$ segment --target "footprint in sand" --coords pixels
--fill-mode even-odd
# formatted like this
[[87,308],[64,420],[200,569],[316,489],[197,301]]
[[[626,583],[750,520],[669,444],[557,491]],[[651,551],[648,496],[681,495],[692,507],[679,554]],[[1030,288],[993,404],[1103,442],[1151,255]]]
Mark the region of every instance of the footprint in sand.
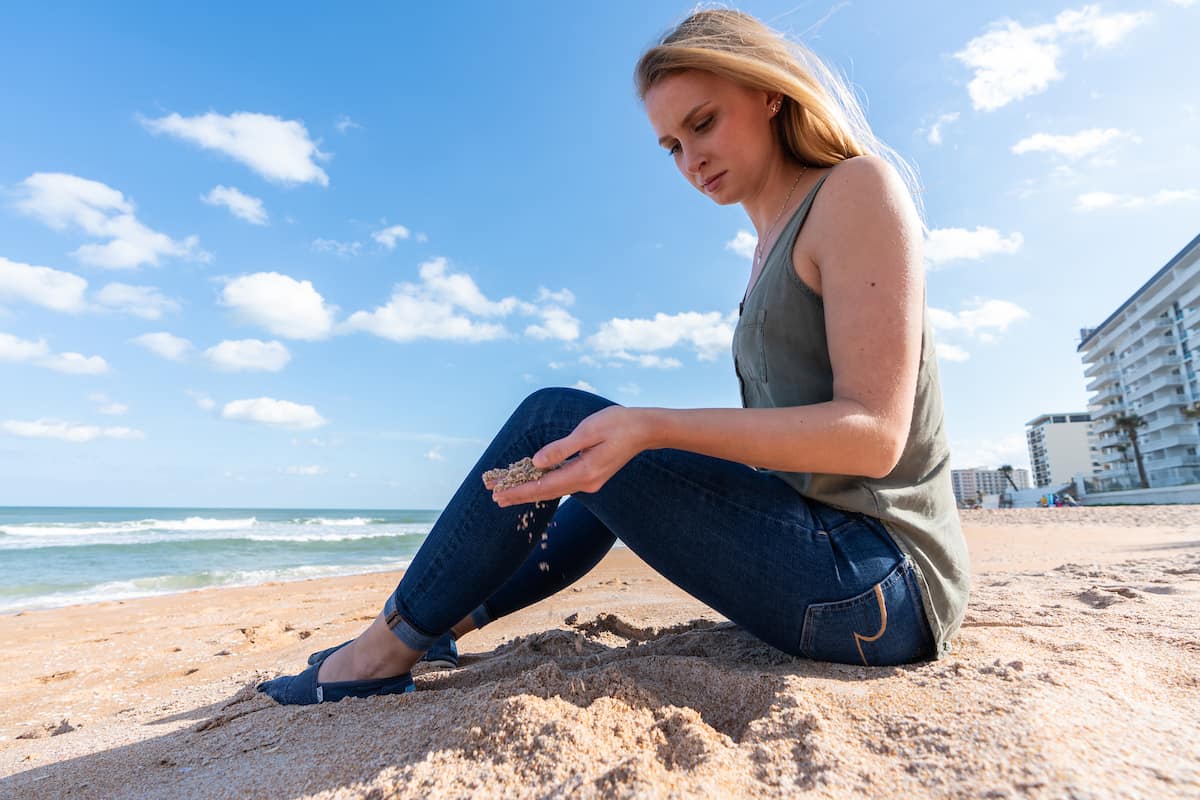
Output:
[[1093,586],[1078,595],[1079,600],[1097,609],[1105,608],[1128,599],[1137,599],[1141,596],[1136,590],[1125,586]]
[[69,671],[57,672],[50,675],[42,676],[38,677],[37,680],[43,683],[48,683],[63,680],[67,680],[77,675],[76,671]]

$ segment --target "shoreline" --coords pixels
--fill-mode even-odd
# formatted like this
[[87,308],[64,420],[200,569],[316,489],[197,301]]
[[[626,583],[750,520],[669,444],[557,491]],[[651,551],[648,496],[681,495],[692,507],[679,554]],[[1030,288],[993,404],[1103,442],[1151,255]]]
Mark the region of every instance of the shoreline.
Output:
[[974,569],[972,600],[951,654],[942,660],[898,667],[867,668],[791,659],[756,640],[658,576],[627,549],[616,549],[579,582],[553,597],[462,638],[460,670],[416,672],[418,693],[305,708],[280,708],[251,689],[260,679],[299,669],[308,653],[356,635],[374,616],[402,573],[382,572],[199,590],[0,616],[0,647],[9,655],[9,679],[0,689],[0,793],[24,797],[314,797],[541,796],[554,793],[590,796],[718,793],[818,797],[907,792],[916,796],[977,797],[992,791],[1034,797],[1147,795],[1184,798],[1200,792],[1200,746],[1191,732],[1199,713],[1200,515],[1177,511],[1075,517],[1074,525],[1050,509],[975,520],[963,515]]

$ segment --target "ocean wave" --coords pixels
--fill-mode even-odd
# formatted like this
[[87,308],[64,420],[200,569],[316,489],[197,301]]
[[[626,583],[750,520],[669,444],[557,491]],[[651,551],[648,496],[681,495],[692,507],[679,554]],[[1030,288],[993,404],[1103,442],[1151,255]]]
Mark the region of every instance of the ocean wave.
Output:
[[314,518],[298,518],[291,521],[295,524],[316,525],[364,526],[374,524],[385,524],[387,520],[379,518],[366,518],[362,517],[340,518],[327,518],[318,517]]
[[141,545],[168,544],[184,545],[208,542],[216,542],[234,545],[239,542],[268,542],[295,543],[346,542],[426,535],[432,526],[422,523],[404,523],[367,529],[353,528],[342,530],[335,528],[314,529],[295,525],[257,525],[251,531],[245,528],[224,530],[196,528],[188,530],[152,529],[114,531],[110,529],[102,529],[98,532],[81,535],[77,531],[50,530],[29,535],[16,534],[0,537],[0,551],[48,548],[68,548],[92,546],[112,546],[133,547]]
[[183,520],[166,520],[150,519],[113,522],[11,524],[0,526],[0,534],[27,537],[54,537],[107,535],[157,530],[164,531],[209,531],[236,530],[252,527],[258,524],[256,518],[234,519],[218,519],[199,517],[189,517]]
[[290,582],[308,579],[391,571],[408,568],[410,559],[368,565],[309,565],[278,569],[212,571],[183,575],[166,575],[100,583],[77,591],[52,593],[18,598],[0,598],[0,613],[13,613],[19,611],[41,609],[178,593],[202,588],[248,586],[271,582]]

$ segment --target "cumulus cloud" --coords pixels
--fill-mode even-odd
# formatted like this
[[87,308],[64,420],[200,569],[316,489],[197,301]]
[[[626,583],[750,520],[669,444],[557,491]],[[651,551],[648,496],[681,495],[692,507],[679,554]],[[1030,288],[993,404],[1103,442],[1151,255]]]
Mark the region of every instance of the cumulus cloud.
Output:
[[180,362],[184,361],[192,348],[192,343],[187,339],[165,332],[155,332],[141,335],[130,340],[134,343],[165,359]]
[[598,331],[588,339],[588,343],[599,355],[633,362],[645,367],[671,368],[681,366],[677,359],[655,355],[654,351],[664,350],[680,345],[691,345],[699,360],[715,360],[720,353],[727,352],[732,342],[736,314],[723,315],[715,312],[684,312],[672,315],[659,312],[651,319],[634,319],[614,318],[603,323]]
[[116,269],[133,269],[145,264],[158,265],[163,257],[180,257],[203,261],[212,257],[198,248],[198,237],[192,235],[180,241],[151,229],[136,218],[133,204],[121,192],[102,183],[63,173],[34,173],[20,184],[17,208],[56,230],[79,229],[93,237],[108,240],[101,244],[85,244],[71,253],[80,262],[93,266]]
[[573,388],[592,393],[596,393],[595,387],[586,381],[582,380],[578,380],[573,386]]
[[436,258],[421,264],[419,271],[421,284],[403,283],[396,286],[388,303],[371,311],[357,311],[346,320],[345,329],[365,331],[398,342],[408,342],[423,338],[477,342],[503,338],[511,335],[502,323],[485,320],[500,318],[519,312],[524,315],[540,317],[541,322],[526,327],[526,335],[541,339],[552,338],[569,341],[578,337],[578,321],[561,306],[575,299],[568,289],[553,293],[543,287],[538,294],[540,305],[509,296],[496,301],[488,298],[468,274],[449,272],[446,258]]
[[35,341],[21,339],[13,335],[0,332],[0,360],[12,363],[25,363],[63,373],[70,374],[93,375],[106,373],[109,368],[105,359],[99,356],[87,356],[74,352],[53,353],[44,339]]
[[8,420],[0,423],[0,428],[13,435],[31,438],[47,438],[73,442],[87,442],[100,438],[123,439],[146,439],[145,433],[136,429],[125,427],[104,427],[80,424],[49,418],[44,418],[33,421]]
[[969,360],[969,353],[962,348],[951,344],[937,343],[936,348],[937,356],[945,361],[958,362]]
[[1087,212],[1112,208],[1131,209],[1153,208],[1183,202],[1195,201],[1200,195],[1196,190],[1163,190],[1148,196],[1115,194],[1106,192],[1094,192],[1078,195],[1074,209],[1078,212]]
[[1105,14],[1098,6],[1088,5],[1076,10],[1064,10],[1050,23],[1028,27],[1009,19],[993,22],[988,32],[970,40],[955,57],[975,73],[967,87],[974,109],[993,111],[1025,97],[1045,91],[1051,83],[1064,77],[1057,65],[1065,47],[1083,44],[1104,48],[1113,46],[1138,27],[1148,22],[1152,15],[1146,12]]
[[427,451],[425,455],[426,460],[435,461],[445,461],[445,456],[443,455],[439,446],[434,446]]
[[95,295],[96,302],[102,307],[116,312],[128,314],[149,320],[158,320],[166,313],[177,312],[180,308],[179,303],[165,296],[156,287],[131,285],[120,283],[109,283]]
[[943,143],[942,128],[943,126],[958,120],[960,116],[959,112],[952,112],[940,115],[927,131],[926,138],[929,143],[935,145],[939,145]]
[[87,307],[84,297],[88,283],[85,279],[75,274],[46,267],[30,265],[0,257],[0,300],[13,300],[26,302],[56,311],[72,313],[84,311]]
[[1017,252],[1023,244],[1023,235],[1014,232],[1006,237],[993,228],[977,226],[974,231],[958,228],[931,229],[924,245],[924,254],[927,265],[932,270],[948,262],[959,260],[978,260],[997,254],[1011,255]]
[[240,277],[229,281],[224,287],[221,303],[231,309],[238,321],[259,326],[278,336],[311,341],[328,338],[332,331],[336,307],[327,305],[310,281],[298,281],[286,275],[274,272],[261,272]]
[[733,239],[725,242],[725,248],[748,260],[753,259],[754,252],[758,241],[757,237],[753,232],[743,229],[739,229]]
[[223,206],[238,218],[255,225],[268,225],[268,215],[264,208],[262,199],[244,194],[235,187],[227,187],[223,185],[218,185],[200,199],[205,203],[214,206]]
[[1068,135],[1055,135],[1044,133],[1037,133],[1023,139],[1012,146],[1011,151],[1018,155],[1035,152],[1047,152],[1056,154],[1071,160],[1078,160],[1082,158],[1095,155],[1121,141],[1141,142],[1140,137],[1133,133],[1113,128],[1104,129],[1092,128]]
[[185,117],[176,113],[157,119],[139,119],[144,127],[152,133],[170,135],[209,150],[220,152],[243,164],[267,180],[285,185],[311,183],[328,186],[328,175],[317,165],[316,160],[326,160],[331,156],[321,152],[302,122],[259,113],[241,112],[225,115],[210,112],[201,116]]
[[995,341],[994,332],[1005,333],[1011,324],[1029,317],[1029,313],[1017,305],[1008,301],[993,299],[975,298],[966,302],[966,308],[958,312],[954,312],[932,307],[928,308],[928,313],[931,324],[938,330],[962,332],[970,336],[987,337],[989,341]]
[[221,417],[230,420],[256,422],[266,424],[301,429],[311,429],[323,426],[327,423],[313,406],[265,397],[231,401],[223,407]]
[[402,225],[394,225],[371,234],[372,238],[387,249],[392,250],[395,248],[397,240],[406,240],[410,238],[410,232],[408,228]]
[[292,475],[309,476],[317,476],[325,474],[327,470],[323,467],[319,465],[310,465],[306,466],[288,466],[287,473]]
[[291,355],[285,346],[277,341],[266,342],[256,339],[226,340],[204,351],[204,355],[214,367],[226,371],[263,371],[278,372],[290,361]]
[[335,124],[335,126],[340,133],[344,134],[349,130],[363,127],[346,115],[341,115]]

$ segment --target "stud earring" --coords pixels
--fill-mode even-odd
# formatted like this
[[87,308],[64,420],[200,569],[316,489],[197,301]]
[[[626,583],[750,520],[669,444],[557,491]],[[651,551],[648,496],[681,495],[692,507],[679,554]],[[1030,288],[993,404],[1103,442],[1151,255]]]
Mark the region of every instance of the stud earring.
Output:
[[781,103],[778,99],[771,104],[770,109],[772,116],[778,113],[781,107]]

